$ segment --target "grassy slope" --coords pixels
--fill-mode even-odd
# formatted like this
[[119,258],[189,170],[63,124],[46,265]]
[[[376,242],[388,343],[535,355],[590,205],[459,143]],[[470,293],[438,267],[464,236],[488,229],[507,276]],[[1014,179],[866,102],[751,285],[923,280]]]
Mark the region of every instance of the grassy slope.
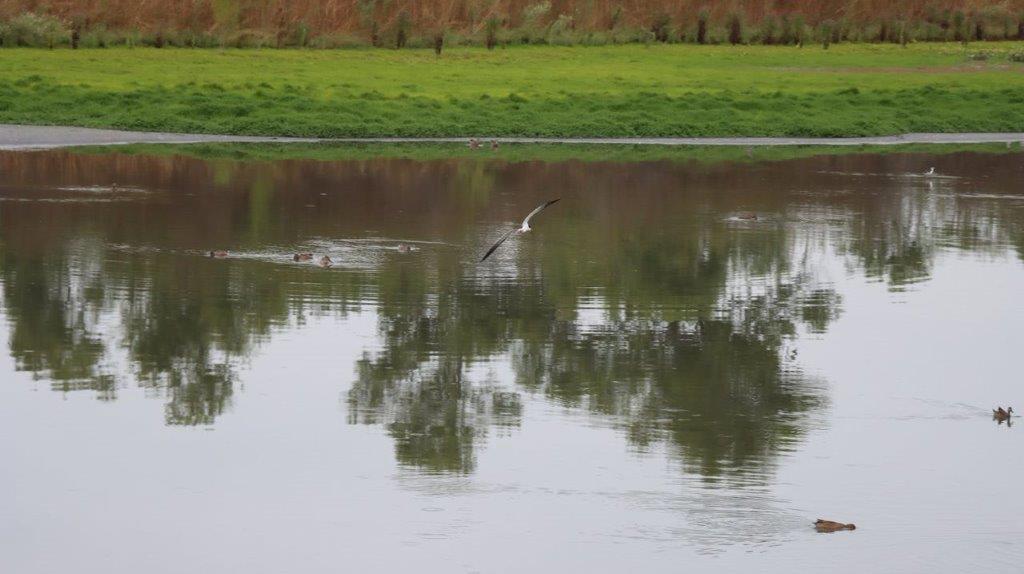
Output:
[[827,136],[888,134],[917,131],[1024,131],[1024,64],[1007,62],[1004,53],[1020,44],[986,44],[983,49],[997,53],[986,62],[968,62],[963,47],[949,44],[918,44],[905,49],[894,45],[838,45],[827,51],[814,47],[743,47],[678,45],[590,47],[518,47],[490,52],[474,48],[453,49],[437,59],[430,51],[353,50],[349,51],[120,49],[78,50],[0,50],[0,122],[77,125],[149,130],[306,136],[531,135],[549,136],[790,135]]

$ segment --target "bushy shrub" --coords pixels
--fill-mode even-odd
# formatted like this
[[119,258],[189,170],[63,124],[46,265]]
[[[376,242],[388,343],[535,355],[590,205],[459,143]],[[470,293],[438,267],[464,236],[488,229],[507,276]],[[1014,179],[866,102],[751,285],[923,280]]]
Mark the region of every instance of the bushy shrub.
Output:
[[294,32],[294,42],[296,46],[305,47],[308,45],[310,37],[310,30],[308,25],[304,22],[298,22],[295,27]]
[[[675,21],[676,8],[666,4],[645,5],[631,20],[624,17],[625,4],[607,3],[602,9],[582,0],[555,3],[551,0],[528,0],[502,5],[522,12],[496,15],[494,2],[470,1],[468,18],[450,16],[457,25],[436,38],[437,27],[447,27],[436,14],[386,0],[354,0],[356,10],[351,28],[329,28],[315,34],[287,4],[271,16],[255,17],[249,3],[232,0],[195,0],[193,8],[176,20],[165,15],[111,29],[106,16],[86,18],[84,11],[68,10],[68,20],[28,11],[0,23],[0,46],[41,46],[102,47],[113,45],[163,47],[291,47],[340,48],[366,45],[434,49],[463,45],[486,45],[489,49],[512,42],[569,45],[590,45],[687,41],[702,44],[772,44],[802,45],[807,39],[820,41],[824,49],[837,42],[879,42],[907,44],[912,41],[1024,40],[1024,15],[1014,3],[989,1],[967,4],[960,10],[937,3],[926,4],[912,18],[906,13],[890,16],[876,15],[867,20],[846,16],[808,26],[798,10],[756,12],[743,10],[743,3],[731,3],[731,12],[711,12],[706,6],[695,12],[682,13],[683,20]],[[45,11],[67,3],[23,2]]]
[[835,25],[833,21],[826,19],[819,24],[818,29],[818,36],[819,40],[822,44],[823,49],[828,49],[832,43],[835,30],[834,31]]
[[309,43],[309,47],[321,49],[338,49],[364,47],[366,46],[366,39],[350,34],[340,33],[334,34],[319,34],[312,38]]
[[500,28],[501,20],[495,15],[491,15],[485,23],[485,43],[488,50],[493,50],[497,43],[498,39],[498,32]]
[[396,48],[400,49],[405,47],[408,42],[411,24],[410,17],[406,11],[402,11],[398,17],[396,25]]
[[739,14],[733,13],[729,18],[728,26],[729,32],[729,40],[730,44],[735,45],[743,43],[742,26],[741,18]]
[[771,45],[778,43],[781,39],[780,28],[778,21],[774,16],[770,14],[763,18],[757,32],[757,41],[762,44]]
[[798,14],[791,18],[787,15],[783,16],[781,27],[780,42],[784,44],[789,44],[802,45],[805,37],[805,25],[804,18]]
[[952,23],[953,37],[955,41],[966,43],[968,39],[966,18],[963,12],[958,10],[953,14]]
[[444,31],[436,31],[433,36],[433,46],[436,56],[440,56],[442,53],[444,42]]
[[223,45],[227,47],[240,48],[262,48],[274,46],[276,43],[276,37],[273,33],[254,30],[240,30],[224,36]]
[[29,12],[15,17],[0,28],[0,45],[11,46],[46,47],[52,48],[60,44],[68,43],[70,36],[70,29],[63,21],[53,16],[36,14]]
[[549,43],[557,45],[570,45],[575,43],[575,38],[573,32],[575,26],[573,16],[566,14],[561,14],[551,25],[548,30],[548,39]]
[[669,15],[665,13],[660,13],[655,15],[650,28],[655,40],[663,43],[668,42],[670,33],[670,26],[671,20]]

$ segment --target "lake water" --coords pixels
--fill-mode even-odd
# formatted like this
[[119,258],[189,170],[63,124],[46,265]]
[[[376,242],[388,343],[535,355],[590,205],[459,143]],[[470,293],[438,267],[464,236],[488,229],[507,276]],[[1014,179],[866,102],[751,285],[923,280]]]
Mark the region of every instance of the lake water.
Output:
[[[1023,429],[991,420],[993,406],[1024,406],[1020,356],[1024,339],[1024,153],[820,155],[781,161],[515,161],[481,158],[240,161],[180,156],[49,151],[0,154],[0,571],[16,574],[67,572],[177,573],[198,568],[214,572],[700,572],[709,571],[952,572],[1024,569]],[[563,200],[535,218],[533,233],[511,240],[481,265],[488,246],[538,204],[556,196]],[[811,525],[818,517],[857,524],[853,532],[818,534]],[[299,251],[332,257],[331,269],[291,259]],[[941,177],[917,175],[934,165]]]

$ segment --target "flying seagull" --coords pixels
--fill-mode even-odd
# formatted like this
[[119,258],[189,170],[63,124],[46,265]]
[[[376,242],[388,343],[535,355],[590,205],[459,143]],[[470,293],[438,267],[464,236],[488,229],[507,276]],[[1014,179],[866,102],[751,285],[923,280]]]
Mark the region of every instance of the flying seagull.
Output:
[[532,218],[546,208],[559,201],[562,198],[558,198],[546,202],[535,209],[524,219],[520,227],[511,229],[496,242],[487,252],[480,261],[481,263],[487,259],[494,251],[508,239],[514,235],[521,235],[531,231],[529,223]]

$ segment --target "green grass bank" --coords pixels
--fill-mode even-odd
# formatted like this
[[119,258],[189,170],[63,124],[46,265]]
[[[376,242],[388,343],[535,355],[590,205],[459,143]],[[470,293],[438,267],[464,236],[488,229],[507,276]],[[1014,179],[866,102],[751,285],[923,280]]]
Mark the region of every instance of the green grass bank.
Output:
[[10,49],[0,53],[0,122],[81,126],[179,132],[328,137],[417,136],[857,136],[920,132],[1024,132],[1024,63],[1013,61],[1022,44],[1007,42],[965,47],[958,44],[840,45],[831,47],[640,45],[593,47],[524,46],[490,51],[480,48],[452,48],[439,57],[426,50],[301,50],[101,49],[79,50]]
[[140,144],[67,148],[72,152],[87,155],[119,154],[124,155],[183,156],[213,161],[252,162],[270,162],[288,160],[331,161],[366,161],[380,159],[407,159],[419,161],[439,161],[455,159],[491,160],[509,162],[664,162],[712,165],[723,163],[743,163],[784,161],[825,155],[834,156],[866,154],[928,154],[932,156],[963,153],[996,154],[1024,152],[1024,144],[923,144],[844,146],[767,146],[746,148],[737,146],[688,146],[541,144],[510,144],[496,149],[469,150],[465,146],[452,144],[384,143],[336,144],[332,143],[202,143],[198,144]]

